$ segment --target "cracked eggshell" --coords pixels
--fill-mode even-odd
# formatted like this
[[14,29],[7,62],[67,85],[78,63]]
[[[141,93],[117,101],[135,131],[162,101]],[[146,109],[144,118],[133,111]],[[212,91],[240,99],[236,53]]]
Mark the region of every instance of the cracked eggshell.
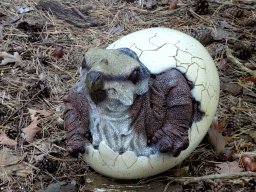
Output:
[[189,132],[190,146],[177,157],[173,157],[168,154],[157,153],[148,157],[143,156],[137,157],[131,150],[119,155],[102,142],[99,147],[99,150],[95,150],[91,145],[87,147],[87,153],[83,156],[87,163],[98,172],[104,175],[121,179],[137,179],[158,174],[175,166],[184,160],[198,145],[206,134],[215,114],[217,108],[219,96],[219,77],[214,62],[206,49],[195,39],[188,35],[178,31],[166,28],[149,28],[128,35],[123,37],[107,47],[107,49],[114,49],[127,47],[136,52],[141,62],[148,67],[152,74],[158,74],[171,68],[176,68],[185,74],[186,78],[194,83],[194,87],[191,91],[195,99],[200,102],[200,109],[206,113],[203,119],[197,122],[193,122]]

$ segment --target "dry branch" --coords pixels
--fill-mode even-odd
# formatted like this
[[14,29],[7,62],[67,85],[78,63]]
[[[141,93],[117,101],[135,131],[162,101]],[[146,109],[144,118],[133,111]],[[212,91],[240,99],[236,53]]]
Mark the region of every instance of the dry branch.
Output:
[[186,185],[191,183],[195,183],[201,180],[221,179],[236,179],[242,177],[256,177],[256,173],[254,172],[240,172],[242,173],[225,174],[218,174],[208,175],[200,177],[166,177],[172,181],[183,182],[185,186]]
[[244,66],[238,59],[233,56],[230,49],[226,46],[225,49],[227,57],[232,63],[236,65],[242,70],[248,73],[253,76],[256,76],[256,70],[252,70]]

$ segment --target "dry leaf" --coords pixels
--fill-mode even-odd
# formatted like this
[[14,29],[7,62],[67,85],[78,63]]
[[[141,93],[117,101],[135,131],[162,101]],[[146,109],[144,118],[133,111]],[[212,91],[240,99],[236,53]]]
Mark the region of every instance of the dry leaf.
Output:
[[217,165],[218,168],[219,166],[220,170],[217,171],[221,174],[226,174],[239,173],[243,171],[243,168],[239,167],[239,162],[237,161],[230,162],[228,161],[229,162],[225,162]]
[[35,115],[37,115],[37,111],[33,109],[28,108],[28,110],[30,114],[31,120],[33,121],[38,119],[39,118]]
[[254,83],[256,83],[256,78],[254,77],[250,77],[244,80],[249,81],[250,81]]
[[5,65],[9,63],[15,62],[19,64],[23,64],[22,61],[22,60],[19,54],[17,53],[19,52],[15,52],[14,55],[10,54],[6,52],[0,52],[0,57],[4,58],[1,63],[1,65]]
[[28,142],[32,143],[35,136],[37,132],[41,131],[42,129],[43,128],[37,127],[37,124],[41,121],[36,119],[32,121],[29,126],[26,127],[22,129],[21,128],[22,132],[21,136]]
[[18,164],[20,165],[18,170],[17,170],[15,174],[18,176],[25,177],[31,173],[32,173],[32,167],[23,165],[24,164]]
[[241,161],[245,168],[250,171],[252,172],[256,172],[256,162],[252,156],[248,155],[244,155],[241,157]]
[[14,140],[9,138],[8,137],[5,133],[1,132],[0,133],[0,144],[5,145],[13,146],[17,145],[17,141]]
[[16,164],[20,161],[23,160],[24,157],[22,156],[16,156],[11,154],[11,150],[7,148],[2,148],[4,149],[0,150],[0,167],[2,167]]
[[45,117],[47,117],[51,115],[51,113],[49,111],[45,110],[38,110],[38,114],[39,113]]
[[29,112],[31,115],[31,120],[33,121],[38,119],[38,114],[40,114],[44,116],[45,117],[47,117],[51,115],[51,113],[49,111],[45,110],[36,110],[28,108]]
[[32,172],[32,168],[21,163],[18,163],[24,159],[24,157],[20,155],[13,155],[11,151],[7,148],[3,148],[0,152],[0,179],[2,179],[4,181],[9,179],[9,175],[14,174],[16,175],[25,177]]
[[210,141],[211,143],[214,147],[217,154],[218,154],[222,151],[225,150],[225,146],[227,143],[228,142],[234,140],[230,137],[226,137],[222,136],[222,133],[221,133],[225,124],[225,118],[218,126],[218,119],[219,118],[215,117],[210,128],[208,132]]

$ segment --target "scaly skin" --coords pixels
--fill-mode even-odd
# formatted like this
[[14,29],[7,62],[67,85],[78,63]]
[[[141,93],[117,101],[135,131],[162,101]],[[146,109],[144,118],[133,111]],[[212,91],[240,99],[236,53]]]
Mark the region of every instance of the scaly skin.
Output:
[[[191,88],[183,74],[178,69],[170,69],[158,75],[152,75],[149,80],[145,78],[145,82],[148,82],[149,88],[147,92],[141,95],[134,95],[134,101],[128,110],[131,114],[133,118],[131,124],[134,132],[141,135],[141,134],[145,135],[145,142],[149,145],[152,143],[157,144],[160,152],[165,153],[169,153],[176,157],[189,146],[188,130],[194,120],[200,120],[203,116],[205,114],[198,109],[199,103],[195,101],[190,92]],[[86,144],[91,138],[89,127],[91,111],[88,99],[89,96],[93,97],[90,102],[94,102],[96,105],[106,98],[104,87],[104,79],[100,73],[92,71],[86,79],[85,76],[90,69],[94,67],[91,63],[84,62],[84,72],[80,82],[76,83],[64,99],[65,109],[64,116],[65,126],[67,133],[67,149],[71,155],[77,157],[80,153],[84,153]],[[136,54],[132,51],[126,48],[120,52],[138,61]],[[94,57],[94,52],[91,51],[89,56]],[[104,63],[101,65],[109,65],[108,63]],[[87,61],[91,61],[89,57]],[[123,70],[121,74],[125,74]],[[125,81],[129,81],[128,77]],[[127,69],[131,70],[128,66]]]
[[159,151],[163,153],[167,152],[171,153],[175,157],[179,155],[181,151],[186,149],[189,144],[188,134],[189,126],[193,119],[192,115],[193,105],[193,100],[190,89],[184,76],[176,69],[171,69],[159,75],[154,79],[151,79],[148,93],[141,96],[135,101],[134,110],[134,129],[138,131],[142,127],[144,127],[148,139],[148,143],[158,144]]
[[77,88],[75,85],[69,92],[70,93],[66,96],[65,96],[63,100],[65,105],[64,117],[66,133],[67,145],[67,149],[70,154],[75,157],[78,157],[79,153],[84,153],[85,151],[85,145],[87,141],[90,137],[89,126],[89,106],[88,101],[84,94],[83,95],[80,91],[78,94],[77,90],[76,92]]
[[[134,131],[145,131],[148,141],[159,145],[159,151],[164,153],[167,152],[173,154],[173,156],[178,156],[182,150],[184,150],[189,146],[188,131],[192,120],[193,100],[190,90],[185,78],[178,70],[173,69],[165,72],[159,75],[154,79],[150,79],[149,91],[145,94],[136,98],[132,107],[134,119]],[[64,115],[65,119],[65,125],[67,133],[67,148],[72,156],[78,156],[78,153],[85,153],[85,148],[86,140],[91,138],[88,127],[89,125],[89,119],[90,111],[88,102],[86,98],[82,93],[86,93],[83,91],[78,93],[76,85],[70,90],[69,95],[64,98],[65,107],[65,111]]]

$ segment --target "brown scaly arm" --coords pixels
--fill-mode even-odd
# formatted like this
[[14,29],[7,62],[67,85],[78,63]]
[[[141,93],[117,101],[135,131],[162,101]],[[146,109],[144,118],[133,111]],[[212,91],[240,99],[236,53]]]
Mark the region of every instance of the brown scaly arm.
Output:
[[70,90],[69,95],[65,96],[63,100],[65,105],[64,118],[66,132],[67,140],[67,149],[70,154],[74,157],[78,157],[79,153],[84,153],[85,151],[85,147],[86,143],[90,137],[90,134],[88,126],[89,124],[89,111],[87,106],[89,106],[87,99],[83,96],[85,94],[78,93],[74,90],[76,89],[74,88]]
[[[166,101],[166,117],[164,121],[163,125],[160,129],[155,132],[152,138],[152,142],[156,144],[157,142],[159,149],[159,151],[164,153],[169,151],[176,158],[181,152],[181,151],[186,149],[189,145],[188,132],[189,128],[192,118],[192,96],[190,92],[190,89],[184,76],[177,70],[172,69],[165,72],[157,77],[154,82],[153,87],[158,94],[165,95]],[[151,102],[157,102],[155,99]]]

